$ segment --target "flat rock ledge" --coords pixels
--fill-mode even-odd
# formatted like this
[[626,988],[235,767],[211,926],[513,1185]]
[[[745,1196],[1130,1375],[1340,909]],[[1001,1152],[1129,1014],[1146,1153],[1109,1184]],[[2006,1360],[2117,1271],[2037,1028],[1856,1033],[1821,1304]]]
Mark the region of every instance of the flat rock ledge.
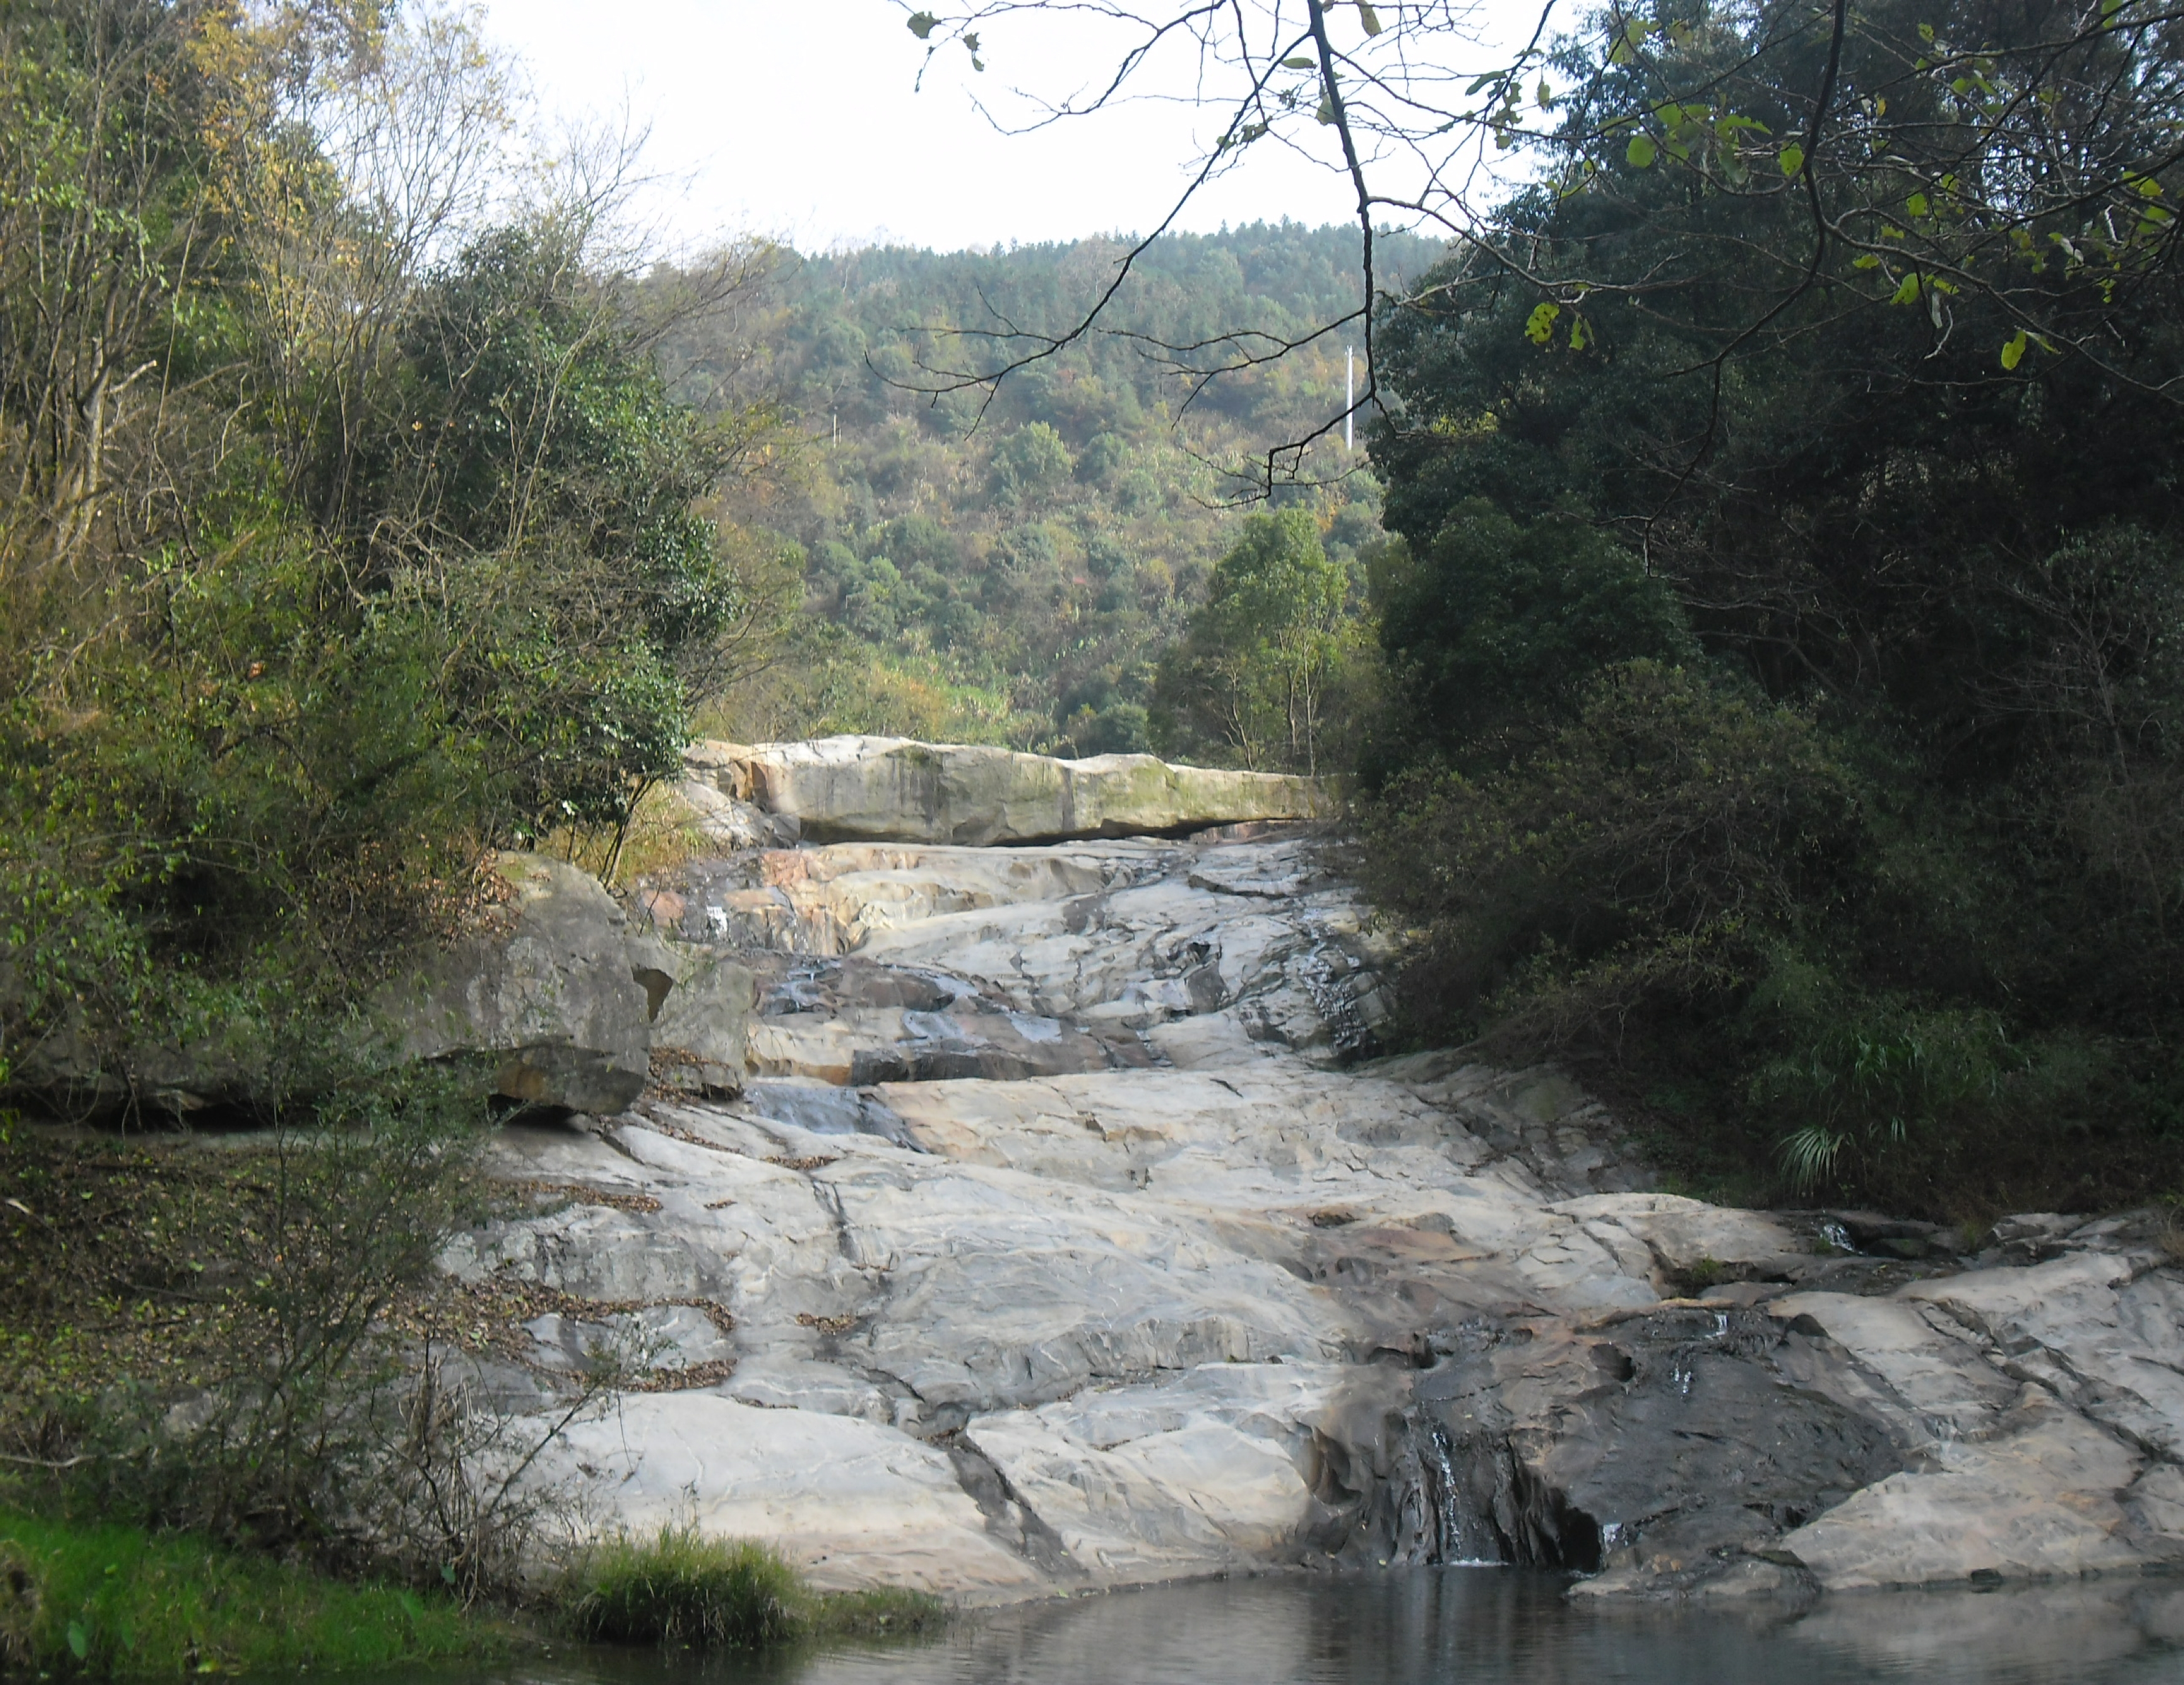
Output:
[[1168,833],[1254,822],[1312,820],[1332,813],[1332,801],[1316,782],[1299,776],[1173,766],[1149,755],[1120,754],[1068,761],[991,747],[939,745],[872,736],[841,736],[811,741],[745,745],[705,740],[686,750],[682,795],[710,829],[736,845],[860,840],[975,845]]
[[[592,1351],[621,1352],[638,1382],[575,1425],[535,1470],[588,1526],[644,1527],[670,1518],[776,1544],[827,1586],[902,1584],[980,1602],[1249,1570],[1488,1561],[1578,1570],[1573,1595],[1593,1601],[1812,1598],[1868,1587],[2137,1574],[2184,1566],[2184,1274],[2152,1216],[2012,1218],[1970,1256],[1953,1234],[1864,1212],[1740,1212],[1663,1193],[1613,1117],[1556,1070],[1498,1071],[1450,1055],[1379,1056],[1391,946],[1312,836],[1294,829],[984,846],[915,840],[730,848],[641,884],[623,924],[594,917],[607,972],[637,984],[607,1014],[635,1052],[640,1024],[684,1048],[617,1110],[531,1113],[499,1137],[494,1171],[536,1202],[455,1237],[441,1262],[481,1308],[522,1303],[479,1379],[520,1410],[550,1411]],[[939,797],[912,819],[953,833],[965,817]],[[543,1033],[511,1008],[502,1040],[530,1051]],[[542,937],[532,990],[555,996]],[[810,764],[863,763],[821,744]]]

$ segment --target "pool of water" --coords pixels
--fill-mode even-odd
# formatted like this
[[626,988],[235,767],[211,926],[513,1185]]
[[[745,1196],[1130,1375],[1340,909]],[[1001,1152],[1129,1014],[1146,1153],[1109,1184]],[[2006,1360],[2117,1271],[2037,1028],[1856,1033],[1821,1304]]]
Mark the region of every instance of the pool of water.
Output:
[[1267,1576],[1093,1596],[966,1615],[929,1641],[705,1662],[647,1652],[588,1652],[532,1660],[479,1685],[1834,1685],[1901,1679],[1925,1685],[2176,1685],[2184,1681],[2184,1578],[2101,1580],[1977,1592],[1874,1593],[1833,1598],[1800,1615],[1777,1609],[1595,1610],[1568,1602],[1563,1577],[1507,1570],[1421,1569],[1354,1577]]

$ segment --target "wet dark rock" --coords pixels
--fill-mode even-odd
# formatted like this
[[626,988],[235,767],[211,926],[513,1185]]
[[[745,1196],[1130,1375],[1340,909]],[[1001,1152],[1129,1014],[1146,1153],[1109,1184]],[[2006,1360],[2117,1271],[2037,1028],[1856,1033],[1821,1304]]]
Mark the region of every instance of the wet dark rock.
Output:
[[1392,1559],[1430,1564],[1480,1560],[1591,1572],[1616,1568],[1625,1582],[1674,1575],[1685,1590],[1902,1466],[1902,1455],[1881,1426],[1804,1386],[1773,1359],[1784,1342],[1806,1337],[1755,1313],[1668,1309],[1624,1320],[1604,1335],[1577,1335],[1561,1325],[1473,1323],[1446,1338],[1446,1355],[1416,1379],[1405,1417],[1404,1446],[1368,1530],[1370,1551]]

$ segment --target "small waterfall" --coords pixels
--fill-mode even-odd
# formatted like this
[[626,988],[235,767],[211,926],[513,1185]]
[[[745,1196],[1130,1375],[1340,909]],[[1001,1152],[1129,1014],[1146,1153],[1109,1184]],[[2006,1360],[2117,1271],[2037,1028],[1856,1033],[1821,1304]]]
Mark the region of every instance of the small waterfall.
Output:
[[1501,1431],[1454,1428],[1428,1404],[1408,1412],[1405,1442],[1384,1487],[1384,1554],[1390,1560],[1421,1565],[1506,1565],[1596,1571],[1603,1551],[1602,1527],[1522,1462]]
[[1477,1457],[1472,1448],[1465,1448],[1465,1473],[1458,1473],[1458,1449],[1445,1429],[1436,1423],[1423,1437],[1421,1464],[1425,1477],[1421,1485],[1432,1498],[1435,1527],[1435,1543],[1431,1561],[1446,1565],[1498,1564],[1507,1561],[1506,1543],[1495,1526],[1490,1514],[1479,1504],[1469,1474]]

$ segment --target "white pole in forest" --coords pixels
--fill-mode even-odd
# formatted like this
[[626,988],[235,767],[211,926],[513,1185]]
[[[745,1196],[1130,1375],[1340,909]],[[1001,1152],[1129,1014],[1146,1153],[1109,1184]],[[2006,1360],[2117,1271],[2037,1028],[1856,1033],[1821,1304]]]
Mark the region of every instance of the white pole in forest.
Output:
[[1345,421],[1345,440],[1346,452],[1352,449],[1355,394],[1354,347],[1346,347],[1346,399]]

